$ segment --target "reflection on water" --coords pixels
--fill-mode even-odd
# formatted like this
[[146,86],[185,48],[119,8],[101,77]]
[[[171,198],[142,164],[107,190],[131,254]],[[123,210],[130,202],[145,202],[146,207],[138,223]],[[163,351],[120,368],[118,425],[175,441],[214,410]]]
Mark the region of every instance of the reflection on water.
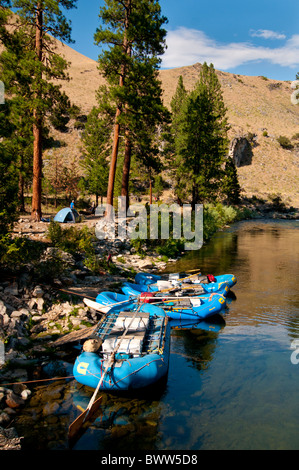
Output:
[[[74,449],[135,450],[269,449],[299,449],[297,426],[299,415],[298,397],[299,379],[299,366],[291,363],[291,344],[294,339],[299,339],[299,289],[298,285],[299,263],[299,237],[298,222],[270,221],[251,221],[238,224],[216,235],[212,241],[198,252],[188,254],[172,267],[171,271],[182,271],[201,267],[202,273],[235,273],[238,282],[233,290],[236,298],[231,298],[223,316],[211,322],[191,326],[183,325],[173,325],[168,380],[158,391],[151,390],[147,395],[120,397],[104,394],[101,414],[76,445]],[[60,398],[54,401],[52,413],[46,414],[43,394],[51,390],[37,388],[31,399],[37,402],[26,410],[28,420],[23,419],[18,425],[23,429],[35,428],[40,435],[39,448],[67,448],[66,435],[68,425],[88,403],[92,391],[71,381],[59,390],[55,389]],[[36,440],[29,433],[25,443],[28,448],[37,448]]]
[[[196,419],[192,425],[185,421],[183,428],[192,426],[188,443],[190,449],[299,449],[299,440],[295,430],[299,412],[297,393],[299,382],[299,369],[290,360],[292,339],[299,338],[299,289],[298,285],[299,263],[299,237],[298,222],[253,222],[239,223],[231,229],[217,235],[211,244],[196,254],[191,254],[178,262],[180,270],[201,267],[202,271],[215,273],[230,272],[236,274],[238,282],[234,289],[236,300],[231,302],[225,317],[226,327],[218,334],[213,356],[206,370],[194,373],[195,369],[189,370],[189,406],[195,411]],[[180,439],[175,438],[171,446],[182,448]]]

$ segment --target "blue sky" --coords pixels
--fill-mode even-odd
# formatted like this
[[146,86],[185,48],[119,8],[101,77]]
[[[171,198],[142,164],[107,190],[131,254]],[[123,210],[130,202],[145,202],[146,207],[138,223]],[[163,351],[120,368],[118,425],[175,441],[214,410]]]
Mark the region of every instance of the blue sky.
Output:
[[[171,68],[189,65],[199,62],[213,63],[216,69],[243,75],[260,75],[279,80],[295,80],[296,73],[299,72],[299,0],[232,0],[160,0],[162,12],[168,19],[167,30],[167,49],[162,58],[161,68]],[[98,16],[100,6],[104,5],[104,0],[78,0],[78,9],[66,13],[68,18],[72,21],[73,38],[76,42],[71,46],[77,51],[97,61],[100,48],[94,45],[93,37],[100,20]]]

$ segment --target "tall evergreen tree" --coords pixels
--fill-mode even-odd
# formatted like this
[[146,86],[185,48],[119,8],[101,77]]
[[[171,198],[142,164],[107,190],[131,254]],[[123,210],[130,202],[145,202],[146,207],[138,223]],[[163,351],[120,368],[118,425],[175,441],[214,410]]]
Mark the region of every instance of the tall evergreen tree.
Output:
[[[16,169],[17,163],[17,156],[13,139],[16,130],[15,123],[10,119],[12,108],[12,104],[6,99],[0,105],[0,259],[5,246],[4,239],[8,232],[11,228],[16,218],[17,199],[18,189],[18,174]],[[10,35],[7,30],[7,26],[11,13],[7,8],[11,3],[7,0],[0,0],[0,43],[5,44],[3,43],[10,40]],[[2,72],[1,74],[1,81],[6,85]]]
[[180,75],[176,90],[171,101],[171,123],[170,130],[166,138],[166,150],[165,150],[168,167],[170,170],[171,177],[175,182],[175,190],[179,203],[183,199],[186,189],[186,185],[185,178],[181,181],[180,175],[177,172],[179,159],[178,154],[179,156],[180,141],[183,135],[182,128],[184,121],[185,114],[184,109],[188,94],[183,81],[183,77]]
[[172,98],[171,103],[172,122],[171,129],[174,136],[178,135],[183,118],[183,108],[186,101],[187,96],[187,92],[183,81],[183,77],[181,75],[179,78],[177,87],[175,93]]
[[166,31],[162,27],[166,20],[162,15],[158,0],[105,0],[105,6],[99,10],[103,25],[97,31],[95,37],[97,44],[109,45],[99,57],[99,69],[110,85],[110,93],[114,100],[116,108],[114,130],[114,134],[107,195],[107,204],[113,206],[113,199],[115,175],[121,129],[125,141],[123,177],[121,194],[126,197],[128,205],[128,189],[131,159],[137,134],[139,134],[140,126],[145,123],[145,118],[161,122],[163,111],[161,98],[162,92],[157,72],[160,61],[159,56],[164,52]]
[[[32,131],[33,119],[31,116],[32,78],[27,68],[26,51],[24,52],[23,47],[26,40],[26,33],[21,29],[14,29],[9,32],[4,26],[0,33],[1,41],[5,47],[4,51],[0,54],[0,62],[1,78],[5,84],[7,105],[5,117],[14,127],[14,133],[9,137],[10,145],[14,150],[16,156],[15,165],[18,171],[19,185],[18,193],[19,199],[19,211],[25,211],[24,192],[25,183],[32,183],[32,163],[33,141]],[[10,14],[6,18],[6,24],[9,22]]]
[[47,114],[57,103],[61,103],[62,96],[59,92],[59,87],[52,83],[52,79],[67,79],[66,71],[67,65],[65,60],[57,54],[53,37],[65,42],[71,42],[71,27],[64,15],[62,9],[68,10],[75,7],[77,0],[12,0],[11,3],[18,15],[19,21],[18,29],[23,29],[26,40],[23,45],[24,59],[26,63],[26,68],[31,77],[31,96],[33,147],[33,162],[32,215],[39,220],[41,216],[42,170],[43,137],[45,126],[45,119]]
[[179,120],[179,125],[175,130],[175,145],[177,172],[176,191],[179,198],[184,199],[190,196],[193,209],[195,204],[215,200],[221,192],[221,180],[223,176],[223,167],[225,162],[229,142],[227,134],[229,127],[227,121],[225,108],[220,85],[212,63],[209,67],[205,62],[202,68],[199,81],[194,90],[189,93],[182,108]]
[[98,92],[98,106],[93,108],[88,117],[82,137],[83,151],[81,164],[85,171],[85,176],[83,181],[84,187],[89,193],[96,195],[96,203],[98,206],[98,198],[105,196],[107,192],[107,188],[109,172],[109,167],[108,160],[111,153],[111,134],[113,126],[114,110],[109,103],[109,98],[107,89],[104,85]]
[[227,160],[225,164],[224,175],[222,182],[221,189],[224,196],[226,196],[227,202],[231,204],[237,204],[240,202],[241,190],[240,183],[239,185],[237,170],[234,162],[231,157],[227,157]]
[[0,106],[0,258],[1,256],[1,237],[6,235],[12,226],[16,218],[18,187],[18,175],[16,169],[17,160],[14,145],[12,144],[12,140],[15,130],[14,125],[7,120],[7,116],[9,113],[9,103],[5,103]]
[[136,165],[140,172],[145,173],[149,186],[150,204],[152,204],[152,187],[155,175],[159,174],[163,169],[163,165],[160,156],[160,150],[159,150],[161,141],[160,137],[155,128],[148,125],[147,127],[145,119],[143,131],[138,134],[138,137],[135,142],[135,155]]

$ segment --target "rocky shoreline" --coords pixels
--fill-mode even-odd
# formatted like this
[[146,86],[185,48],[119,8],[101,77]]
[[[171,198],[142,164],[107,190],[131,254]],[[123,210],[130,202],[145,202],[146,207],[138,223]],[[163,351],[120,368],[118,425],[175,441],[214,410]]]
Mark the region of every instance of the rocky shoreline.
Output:
[[[82,338],[99,320],[99,313],[85,306],[83,297],[95,298],[99,291],[119,289],[122,282],[129,279],[133,280],[136,272],[146,269],[153,271],[166,268],[166,263],[153,256],[139,257],[128,243],[117,239],[112,241],[100,239],[94,249],[99,256],[104,256],[109,252],[114,274],[103,272],[99,275],[95,275],[84,266],[84,260],[75,258],[68,253],[50,246],[45,250],[40,263],[47,262],[58,255],[64,264],[64,270],[46,283],[35,282],[34,269],[29,263],[18,275],[0,278],[0,347],[2,347],[2,357],[0,349],[0,450],[21,450],[23,438],[18,435],[12,423],[21,412],[31,396],[30,385],[44,377],[46,370],[53,362],[63,360],[67,352],[64,343],[60,348],[57,339],[67,337],[76,339],[76,335]],[[32,239],[39,240],[46,236],[45,224],[32,223],[25,220],[18,223],[14,231],[20,236],[25,234]],[[54,367],[53,376],[57,372]]]

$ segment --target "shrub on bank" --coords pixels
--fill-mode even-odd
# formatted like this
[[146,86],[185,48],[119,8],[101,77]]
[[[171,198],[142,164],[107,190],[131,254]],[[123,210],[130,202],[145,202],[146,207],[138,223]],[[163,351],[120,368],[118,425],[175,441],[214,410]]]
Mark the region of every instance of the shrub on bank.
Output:
[[107,263],[96,255],[94,245],[96,238],[94,234],[85,226],[80,229],[72,226],[63,230],[59,223],[51,221],[49,226],[48,235],[54,247],[60,248],[60,249],[73,255],[80,254],[84,256],[84,263],[87,268],[94,273],[97,273],[103,270],[103,268],[107,268]]
[[[9,270],[20,271],[25,265],[34,267],[35,277],[42,280],[54,277],[65,269],[65,264],[58,251],[55,256],[52,254],[50,259],[41,261],[46,250],[49,246],[49,243],[35,241],[25,237],[17,237],[13,238],[8,234],[5,236],[0,237],[0,265]],[[61,250],[61,252],[66,252],[76,256],[83,257],[85,266],[92,272],[96,274],[108,268],[106,260],[99,257],[96,253],[94,243],[96,239],[95,235],[90,232],[86,226],[80,229],[72,226],[64,230],[58,222],[51,221],[49,225],[48,234],[50,241],[50,245]]]
[[[247,209],[242,209],[231,206],[227,206],[221,203],[217,203],[216,205],[208,204],[204,205],[203,220],[203,241],[206,242],[219,230],[229,224],[251,217],[251,212]],[[142,255],[146,254],[147,249],[157,254],[165,256],[169,258],[174,258],[184,251],[184,246],[186,241],[183,237],[179,239],[173,238],[173,224],[172,215],[170,212],[170,219],[169,238],[166,240],[159,238],[156,240],[151,240],[148,236],[147,240],[138,238],[134,240],[131,240],[131,245],[135,248],[136,252]],[[191,228],[193,232],[195,228],[194,216],[191,222]],[[149,217],[148,219],[148,233],[149,235]],[[159,223],[161,223],[161,218],[159,218]],[[192,242],[192,240],[187,241]]]
[[217,205],[207,204],[204,207],[203,234],[204,241],[208,241],[216,232],[227,225],[234,223],[241,220],[247,219],[252,217],[252,214],[250,210],[246,208],[239,208],[231,206],[227,206],[220,203],[215,204]]
[[31,261],[35,261],[39,259],[44,248],[43,244],[39,242],[33,241],[25,237],[18,237],[12,238],[9,233],[0,238],[0,264],[4,266],[13,266],[22,265],[27,263]]

